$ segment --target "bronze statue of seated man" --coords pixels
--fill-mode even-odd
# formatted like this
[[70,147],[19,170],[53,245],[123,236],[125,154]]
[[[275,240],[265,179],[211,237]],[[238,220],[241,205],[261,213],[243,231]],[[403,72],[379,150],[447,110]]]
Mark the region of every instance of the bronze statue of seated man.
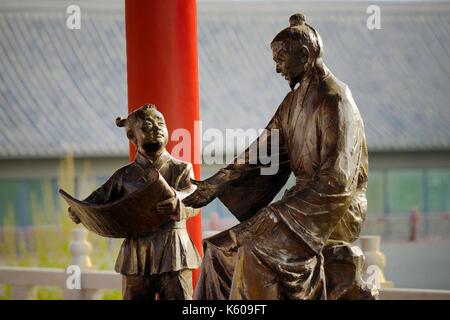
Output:
[[[303,14],[296,14],[290,17],[290,26],[278,33],[271,43],[276,69],[288,82],[291,90],[286,96],[266,128],[268,138],[275,129],[279,132],[279,168],[275,175],[263,175],[260,171],[265,164],[235,161],[204,181],[194,181],[198,186],[197,190],[183,201],[188,206],[201,207],[218,197],[242,223],[204,241],[204,258],[194,299],[372,299],[375,293],[362,282],[361,273],[363,257],[351,244],[359,235],[367,210],[366,190],[368,179],[368,157],[363,122],[349,88],[329,71],[322,61],[323,47],[320,35],[305,20]],[[296,184],[278,201],[270,203],[286,182],[292,172],[296,178]],[[258,149],[251,146],[238,159],[256,159],[251,153]]]

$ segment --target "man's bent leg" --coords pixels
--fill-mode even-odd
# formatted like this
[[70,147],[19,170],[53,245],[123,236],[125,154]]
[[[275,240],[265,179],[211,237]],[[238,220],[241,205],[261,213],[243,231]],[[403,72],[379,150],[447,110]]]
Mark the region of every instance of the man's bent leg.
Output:
[[237,263],[235,268],[230,295],[230,300],[276,300],[280,299],[280,295],[279,284],[276,276],[273,271],[268,268],[257,258],[248,245],[243,245],[238,251]]
[[229,300],[231,286],[237,255],[237,251],[239,246],[239,242],[247,235],[252,219],[250,219],[245,222],[238,224],[232,228],[219,233],[203,241],[204,255],[201,267],[200,274],[195,291],[194,300]]
[[239,248],[237,262],[234,274],[230,298],[235,299],[318,299],[324,298],[324,278],[322,262],[322,257],[314,252],[300,239],[270,210],[261,210],[251,230],[253,237],[247,239]]

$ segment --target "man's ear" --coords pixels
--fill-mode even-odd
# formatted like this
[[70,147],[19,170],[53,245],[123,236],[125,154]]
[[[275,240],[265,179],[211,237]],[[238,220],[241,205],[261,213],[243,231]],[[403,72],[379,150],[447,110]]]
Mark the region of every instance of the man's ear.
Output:
[[303,45],[300,49],[300,59],[303,64],[306,64],[308,62],[310,54],[309,49],[305,46]]

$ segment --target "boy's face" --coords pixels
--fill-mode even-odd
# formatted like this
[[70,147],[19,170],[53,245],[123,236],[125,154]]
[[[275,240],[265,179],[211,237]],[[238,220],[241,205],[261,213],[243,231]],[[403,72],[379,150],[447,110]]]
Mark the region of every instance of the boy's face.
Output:
[[168,141],[168,131],[165,122],[164,118],[160,112],[155,109],[151,108],[146,108],[140,111],[140,116],[136,120],[134,124],[134,132],[135,142],[139,149],[141,148],[152,151],[157,151],[166,146]]

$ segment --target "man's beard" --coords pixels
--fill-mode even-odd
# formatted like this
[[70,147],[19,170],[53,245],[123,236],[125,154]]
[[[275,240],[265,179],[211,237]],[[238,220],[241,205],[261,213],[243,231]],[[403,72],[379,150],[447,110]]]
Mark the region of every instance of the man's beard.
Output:
[[300,74],[296,77],[292,79],[289,79],[289,85],[292,91],[294,90],[296,85],[299,83],[300,83],[305,79],[309,77],[311,77],[314,72],[315,69],[314,68],[310,68],[306,69],[305,67],[305,71]]
[[300,82],[301,77],[297,77],[289,80],[289,85],[292,91],[294,90],[296,85]]

